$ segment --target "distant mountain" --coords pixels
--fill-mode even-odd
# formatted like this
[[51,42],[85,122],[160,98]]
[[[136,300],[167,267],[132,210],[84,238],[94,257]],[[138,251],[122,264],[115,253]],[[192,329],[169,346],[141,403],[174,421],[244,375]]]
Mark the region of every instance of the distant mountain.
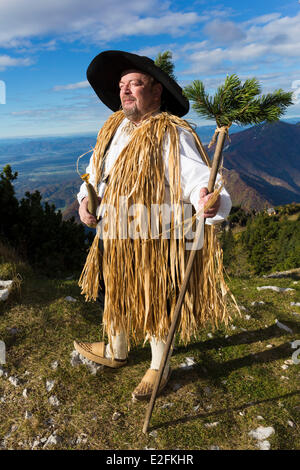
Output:
[[[300,202],[300,124],[290,124],[282,122],[258,125],[230,136],[230,142],[226,143],[224,149],[224,168],[225,166],[224,178],[235,205],[240,204],[245,208],[252,208],[261,209],[266,206],[285,204],[293,202]],[[213,152],[209,151],[211,157]]]

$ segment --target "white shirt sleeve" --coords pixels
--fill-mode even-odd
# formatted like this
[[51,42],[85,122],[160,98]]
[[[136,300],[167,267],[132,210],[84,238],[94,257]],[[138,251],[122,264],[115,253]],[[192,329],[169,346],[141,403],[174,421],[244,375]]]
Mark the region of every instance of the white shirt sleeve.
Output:
[[[180,143],[181,186],[182,192],[182,200],[191,203],[198,212],[198,205],[200,189],[208,186],[210,170],[203,161],[198,151],[192,134],[186,130],[179,127],[178,128]],[[232,205],[230,196],[224,187],[223,187],[220,194],[220,207],[216,216],[212,218],[206,218],[206,224],[215,224],[221,222],[226,219],[229,214]],[[169,181],[168,162],[166,157],[165,159],[165,172],[167,180]],[[166,139],[165,155],[169,154],[168,150],[170,145],[169,136]],[[216,183],[220,182],[220,175],[217,176]]]
[[[89,175],[89,181],[93,186],[95,182],[95,173],[93,170],[93,158],[94,154],[91,155],[90,161],[87,167],[86,168],[86,173],[90,174]],[[88,194],[85,182],[84,181],[80,187],[79,192],[77,195],[77,199],[79,203],[80,204],[83,198],[88,196]]]

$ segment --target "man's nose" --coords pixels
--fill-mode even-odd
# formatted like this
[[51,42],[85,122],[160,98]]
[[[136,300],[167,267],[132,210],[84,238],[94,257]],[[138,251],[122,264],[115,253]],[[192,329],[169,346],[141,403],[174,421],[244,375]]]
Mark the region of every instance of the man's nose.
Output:
[[122,89],[123,93],[127,93],[125,94],[131,93],[131,91],[130,84],[125,84]]

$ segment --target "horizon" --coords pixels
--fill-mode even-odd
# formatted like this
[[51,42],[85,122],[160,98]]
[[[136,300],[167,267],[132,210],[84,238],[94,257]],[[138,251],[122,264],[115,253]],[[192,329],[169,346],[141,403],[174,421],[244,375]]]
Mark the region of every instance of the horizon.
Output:
[[[182,0],[162,1],[134,0],[127,6],[119,0],[112,0],[109,4],[103,0],[90,0],[88,8],[79,0],[42,1],[28,0],[0,0],[0,113],[1,117],[0,140],[14,138],[36,138],[97,133],[111,112],[99,100],[86,79],[86,69],[93,58],[103,50],[125,50],[155,59],[158,53],[168,50],[172,52],[178,84],[183,87],[198,79],[203,81],[207,91],[212,96],[228,74],[236,73],[242,81],[255,76],[261,85],[263,95],[280,88],[294,92],[294,104],[288,108],[284,118],[289,119],[300,115],[300,68],[298,64],[300,41],[300,4],[295,0],[283,3],[279,0],[260,2],[256,0],[245,0],[242,4],[236,0],[228,0],[224,6],[217,0],[193,0],[188,4]],[[198,127],[215,123],[198,116],[192,109],[185,118],[196,123]]]
[[[25,135],[21,135],[10,137],[0,137],[0,143],[4,141],[24,140],[28,140],[51,139],[51,138],[56,139],[83,137],[97,137],[98,130],[93,131],[85,132],[79,132],[64,134],[49,134]],[[245,130],[249,128],[266,124],[275,124],[271,123],[264,122],[264,123],[250,125],[240,126],[236,124],[232,124],[231,129],[231,133],[239,132]],[[289,121],[296,121],[294,122],[286,122],[289,124],[296,124],[300,123],[300,117],[284,117],[276,122]],[[204,124],[197,125],[196,129],[202,128],[206,128],[215,127],[215,124]],[[236,129],[236,128],[241,129],[238,132]]]

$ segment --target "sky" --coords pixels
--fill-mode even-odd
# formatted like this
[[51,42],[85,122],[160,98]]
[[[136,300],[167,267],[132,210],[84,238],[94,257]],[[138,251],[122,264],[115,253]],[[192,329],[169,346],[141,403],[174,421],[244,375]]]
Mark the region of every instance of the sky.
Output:
[[[255,76],[259,81],[265,94],[280,88],[294,92],[294,104],[288,108],[285,118],[300,117],[300,0],[294,0],[229,0],[223,3],[217,0],[174,1],[162,0],[44,0],[0,0],[0,139],[22,137],[96,134],[111,112],[98,98],[86,80],[86,69],[95,56],[105,50],[123,50],[154,58],[160,52],[168,50],[172,51],[178,83],[183,87],[198,79],[204,82],[207,92],[213,94],[228,74],[236,74],[243,80]],[[198,125],[213,124],[190,111],[186,118]]]

